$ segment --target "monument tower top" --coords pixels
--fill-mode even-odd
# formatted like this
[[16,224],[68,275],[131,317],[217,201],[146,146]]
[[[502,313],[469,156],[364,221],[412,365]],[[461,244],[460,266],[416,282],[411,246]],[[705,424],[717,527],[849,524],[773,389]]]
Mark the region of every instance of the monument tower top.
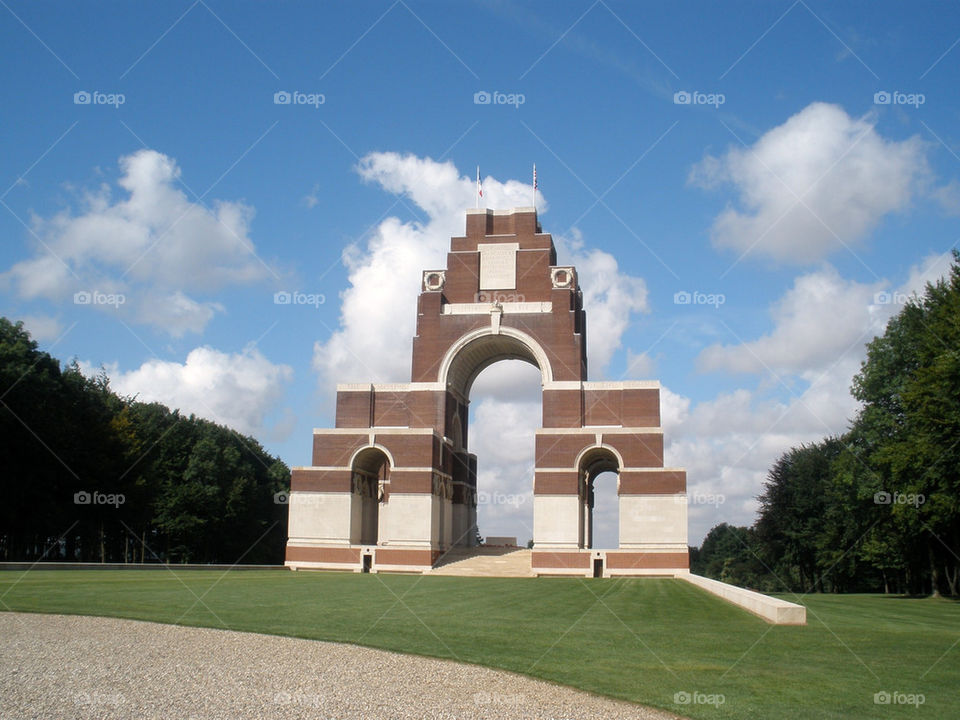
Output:
[[537,215],[536,207],[517,207],[506,210],[496,210],[488,208],[471,208],[466,211],[466,233],[468,237],[476,235],[525,234],[543,234]]

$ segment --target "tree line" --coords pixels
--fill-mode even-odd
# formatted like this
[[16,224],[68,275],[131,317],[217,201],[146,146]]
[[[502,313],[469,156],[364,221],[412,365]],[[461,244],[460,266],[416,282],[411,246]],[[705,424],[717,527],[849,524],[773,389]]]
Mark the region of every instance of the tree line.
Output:
[[63,368],[59,361],[40,349],[21,324],[0,318],[0,560],[33,561],[251,563],[282,563],[286,536],[286,500],[290,473],[285,463],[267,453],[255,439],[190,414],[189,418],[158,403],[145,403],[112,392],[106,373],[86,378],[75,361]]
[[860,406],[846,433],[786,451],[773,465],[764,486],[757,519],[751,527],[715,526],[691,555],[691,571],[731,583],[768,591],[825,592],[892,592],[910,594],[957,595],[960,572],[960,253],[956,252],[948,275],[925,289],[923,296],[912,296],[886,326],[884,334],[867,344],[867,355],[852,383],[851,393]]

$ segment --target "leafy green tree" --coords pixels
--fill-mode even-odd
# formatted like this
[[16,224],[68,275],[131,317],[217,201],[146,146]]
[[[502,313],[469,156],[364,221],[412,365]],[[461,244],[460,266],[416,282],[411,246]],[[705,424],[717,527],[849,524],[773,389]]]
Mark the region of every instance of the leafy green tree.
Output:
[[823,442],[792,449],[779,458],[770,471],[763,493],[759,496],[760,508],[756,526],[757,537],[765,545],[764,561],[796,589],[806,591],[824,591],[823,567],[817,553],[818,540],[824,533],[831,465],[842,448],[842,440],[830,438]]
[[898,446],[894,465],[907,492],[907,502],[894,504],[894,509],[914,521],[926,542],[933,594],[938,594],[945,579],[951,595],[957,595],[960,545],[960,255],[955,251],[955,260],[948,277],[928,286],[922,299],[917,301],[922,317],[917,328],[916,347],[917,365],[903,387],[902,400],[911,434],[910,442]]
[[958,554],[960,547],[960,446],[960,255],[956,251],[948,277],[926,287],[923,296],[911,299],[887,325],[884,334],[868,344],[868,356],[853,384],[853,395],[864,404],[854,426],[864,440],[864,462],[882,481],[883,500],[878,511],[899,541],[898,548],[910,592],[920,592],[923,587],[938,595],[945,580],[951,594],[957,594]]
[[[105,373],[89,379],[74,362],[63,370],[58,361],[40,350],[21,325],[0,317],[0,429],[6,441],[0,445],[0,489],[6,502],[0,504],[0,557],[6,560],[72,560],[110,562],[282,562],[286,537],[286,506],[273,501],[276,494],[289,489],[290,470],[280,459],[268,455],[256,440],[194,416],[184,417],[158,403],[142,403],[133,398],[120,398],[111,390]],[[111,504],[82,501],[93,493],[124,499]]]
[[691,553],[691,572],[739,586],[764,590],[783,590],[782,584],[778,587],[777,580],[763,564],[758,555],[757,540],[752,528],[732,526],[722,522],[710,530],[699,548],[694,548]]

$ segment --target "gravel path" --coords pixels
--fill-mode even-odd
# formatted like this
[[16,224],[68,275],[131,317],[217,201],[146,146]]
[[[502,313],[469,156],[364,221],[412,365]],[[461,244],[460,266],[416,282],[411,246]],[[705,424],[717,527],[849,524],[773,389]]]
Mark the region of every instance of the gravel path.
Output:
[[28,718],[194,718],[199,719],[294,718],[386,720],[403,719],[579,720],[589,718],[662,720],[677,715],[607,699],[514,674],[473,666],[334,643],[106,618],[2,612],[0,616],[0,719],[9,720]]

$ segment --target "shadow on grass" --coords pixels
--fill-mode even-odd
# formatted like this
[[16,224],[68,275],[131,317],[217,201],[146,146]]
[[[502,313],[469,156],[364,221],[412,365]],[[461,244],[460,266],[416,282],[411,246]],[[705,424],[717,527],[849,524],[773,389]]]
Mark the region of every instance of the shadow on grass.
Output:
[[887,600],[942,600],[954,603],[960,603],[960,596],[941,595],[937,596],[926,594],[910,595],[912,594],[883,594],[876,597]]

